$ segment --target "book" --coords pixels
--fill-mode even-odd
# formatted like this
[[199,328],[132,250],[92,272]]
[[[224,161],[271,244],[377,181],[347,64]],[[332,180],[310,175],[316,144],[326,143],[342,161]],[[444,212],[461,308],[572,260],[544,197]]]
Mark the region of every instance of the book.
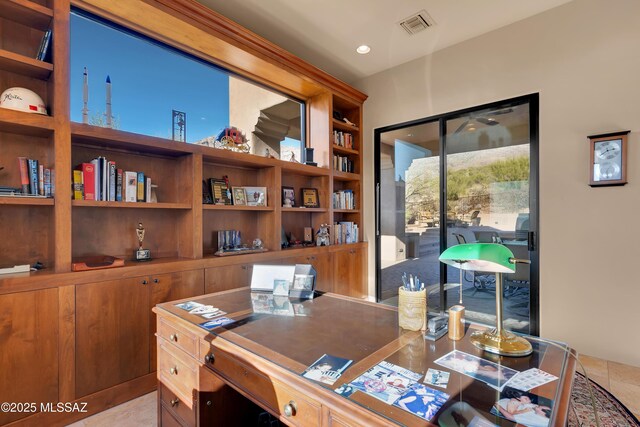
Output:
[[100,175],[99,177],[100,169],[99,160],[100,159],[96,158],[90,161],[93,166],[94,180],[94,184],[93,188],[94,192],[94,200],[98,201],[101,200],[100,196]]
[[29,190],[29,194],[34,195],[38,195],[38,160],[28,159],[28,167],[30,184]]
[[91,163],[80,163],[75,169],[82,171],[83,176],[84,194],[84,200],[96,200],[95,187],[95,165]]
[[137,175],[136,199],[137,202],[144,202],[145,200],[145,191],[144,187],[145,183],[145,177],[143,172],[138,172]]
[[51,168],[50,170],[51,178],[51,197],[54,197],[56,192],[56,176],[55,169]]
[[350,383],[351,386],[388,404],[392,404],[408,391],[410,386],[416,383],[422,376],[422,374],[414,372],[383,360]]
[[125,171],[124,174],[124,183],[123,181],[124,189],[124,202],[137,202],[137,172]]
[[108,162],[106,157],[100,157],[100,169],[101,191],[101,201],[109,201],[108,194]]
[[83,174],[81,170],[73,170],[73,200],[83,200]]
[[408,391],[404,393],[401,397],[394,402],[393,405],[413,414],[429,422],[448,400],[450,396],[442,391],[436,390],[418,383],[410,386]]
[[202,182],[202,203],[205,204],[213,204],[213,201],[210,187],[204,179]]
[[303,377],[331,385],[334,384],[336,380],[340,378],[341,374],[352,364],[352,360],[324,354],[305,370],[302,374]]
[[30,181],[29,176],[28,162],[26,157],[18,157],[19,168],[21,185],[21,189],[23,194],[29,194],[29,185]]
[[39,163],[38,170],[38,193],[40,196],[44,196],[44,165],[40,164]]
[[150,177],[146,177],[145,188],[145,201],[148,203],[152,202],[151,201],[151,179]]
[[117,169],[116,184],[116,201],[120,202],[123,201],[123,170],[121,169]]
[[519,390],[506,386],[500,393],[499,397],[490,411],[490,413],[521,425],[532,427],[537,427],[548,426],[550,421],[549,417],[553,406],[553,400],[542,397],[532,393]]
[[44,196],[49,197],[51,197],[51,171],[49,168],[45,168],[44,171]]
[[36,59],[42,61],[44,61],[47,56],[49,49],[50,44],[52,35],[52,29],[47,29],[44,34],[37,52]]
[[108,175],[109,173],[108,182],[108,201],[116,201],[116,166],[114,161],[108,161]]

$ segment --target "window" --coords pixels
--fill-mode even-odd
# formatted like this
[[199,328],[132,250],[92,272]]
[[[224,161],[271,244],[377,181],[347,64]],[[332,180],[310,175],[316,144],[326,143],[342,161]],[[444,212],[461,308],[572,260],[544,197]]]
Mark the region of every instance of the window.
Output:
[[216,146],[224,134],[240,135],[247,143],[247,150],[256,155],[271,155],[288,161],[293,157],[300,162],[304,138],[304,103],[235,76],[216,66],[140,35],[75,9],[71,16],[71,38],[70,42],[71,62],[71,120],[147,135],[205,145]]

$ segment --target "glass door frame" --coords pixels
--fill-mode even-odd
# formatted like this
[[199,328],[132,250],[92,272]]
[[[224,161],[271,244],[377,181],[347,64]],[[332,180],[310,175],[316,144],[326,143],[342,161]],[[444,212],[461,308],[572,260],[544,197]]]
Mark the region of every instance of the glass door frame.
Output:
[[[530,197],[529,204],[530,208],[528,245],[530,253],[530,334],[535,336],[539,335],[539,202],[539,93],[534,93],[509,99],[476,106],[428,117],[374,129],[374,163],[375,213],[376,301],[381,302],[381,235],[380,231],[381,137],[382,133],[434,122],[439,122],[440,180],[440,218],[446,218],[447,202],[446,137],[447,131],[445,121],[472,113],[479,110],[506,108],[527,103],[529,104],[529,127],[530,159],[529,191]],[[440,225],[440,250],[441,254],[447,247],[447,227]],[[447,280],[447,270],[445,264],[440,263],[440,284],[442,289]],[[441,311],[444,311],[447,290],[440,292],[440,301]]]

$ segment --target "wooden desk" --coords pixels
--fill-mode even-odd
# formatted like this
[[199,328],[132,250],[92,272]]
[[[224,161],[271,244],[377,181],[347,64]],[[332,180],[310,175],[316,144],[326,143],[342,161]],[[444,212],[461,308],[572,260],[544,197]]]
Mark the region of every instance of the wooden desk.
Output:
[[[425,340],[420,332],[403,331],[398,326],[397,313],[393,308],[329,294],[290,307],[282,306],[281,314],[294,307],[296,316],[255,313],[250,291],[246,288],[195,298],[191,300],[221,308],[235,322],[209,332],[198,325],[206,320],[176,307],[175,302],[158,305],[154,310],[157,314],[157,326],[159,397],[159,418],[161,425],[205,425],[230,425],[246,425],[239,418],[251,413],[251,406],[245,397],[291,426],[379,426],[398,425],[421,426],[430,425],[422,419],[358,391],[347,399],[335,393],[333,389],[354,379],[369,368],[384,360],[423,374],[430,368],[446,370],[432,362],[439,357],[455,349],[480,356],[520,371],[535,367],[558,376],[559,380],[534,389],[534,393],[551,399],[555,402],[549,426],[565,424],[575,366],[574,361],[564,350],[533,339],[534,354],[523,358],[507,358],[484,353],[468,342],[469,330],[459,342],[449,341],[446,336],[435,342]],[[483,383],[452,371],[446,391],[451,397],[439,414],[458,402],[465,402],[490,421],[497,419],[489,412],[499,393]],[[300,375],[308,366],[325,353],[355,361],[332,387],[306,379]],[[500,419],[500,425],[514,425],[506,420]],[[437,425],[438,415],[432,421]]]

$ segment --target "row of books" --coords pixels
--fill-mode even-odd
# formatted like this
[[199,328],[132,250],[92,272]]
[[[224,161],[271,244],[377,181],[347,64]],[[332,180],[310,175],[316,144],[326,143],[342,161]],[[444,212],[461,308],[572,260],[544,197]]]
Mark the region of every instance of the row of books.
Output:
[[41,61],[50,60],[51,54],[50,56],[50,51],[49,47],[51,43],[52,33],[52,29],[47,29],[44,34],[39,47],[36,55],[36,59]]
[[357,243],[359,240],[359,231],[358,226],[355,222],[343,221],[334,223],[333,244],[342,244]]
[[333,144],[343,148],[353,149],[353,135],[347,132],[337,131],[333,130]]
[[103,157],[98,157],[87,163],[81,163],[73,170],[73,200],[80,200],[142,202],[151,202],[151,179],[142,172],[126,171],[117,168],[115,161],[110,161]]
[[18,157],[22,194],[27,195],[38,196],[53,197],[55,193],[55,169],[46,168],[38,160],[30,159],[23,157]]
[[356,204],[353,190],[341,190],[333,193],[333,209],[355,209]]
[[339,171],[346,172],[354,173],[354,161],[349,158],[345,156],[333,155],[333,163],[334,169]]

